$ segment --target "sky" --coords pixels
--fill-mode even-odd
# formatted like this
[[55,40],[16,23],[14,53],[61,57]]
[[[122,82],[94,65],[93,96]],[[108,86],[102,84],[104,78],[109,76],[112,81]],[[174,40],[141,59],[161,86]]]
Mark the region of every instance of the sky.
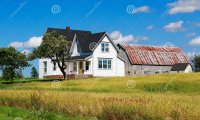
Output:
[[[107,32],[114,41],[116,43],[123,43],[136,44],[162,46],[167,45],[180,47],[191,59],[195,54],[199,54],[200,50],[200,0],[50,0],[7,0],[5,1],[1,0],[0,9],[0,47],[5,47],[12,46],[21,52],[30,53],[33,48],[39,46],[42,40],[42,36],[46,31],[48,27],[65,29],[68,26],[75,30],[88,30],[94,32]],[[30,76],[30,71],[31,67],[23,69],[24,76]],[[38,60],[35,60],[30,63],[38,69]]]

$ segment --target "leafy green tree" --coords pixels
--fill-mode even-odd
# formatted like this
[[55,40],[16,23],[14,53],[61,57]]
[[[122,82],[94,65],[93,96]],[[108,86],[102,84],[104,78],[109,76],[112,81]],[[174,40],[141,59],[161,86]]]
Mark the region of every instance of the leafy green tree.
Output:
[[2,79],[5,80],[11,80],[12,78],[12,74],[11,76],[12,71],[7,67],[5,67],[2,71]]
[[29,66],[26,55],[22,53],[21,53],[14,48],[13,47],[10,47],[6,48],[0,48],[0,69],[1,69],[5,72],[6,70],[8,75],[9,74],[8,80],[11,80],[12,83],[15,75],[15,71],[19,70],[20,69],[24,69],[22,68],[27,67]]
[[38,78],[38,73],[35,67],[32,67],[31,72],[31,77],[34,78]]
[[22,69],[20,68],[19,70],[18,68],[15,72],[15,76],[14,74],[15,78],[20,79],[24,78],[23,74],[22,73]]
[[65,39],[64,36],[61,35],[55,32],[47,32],[49,33],[45,33],[43,37],[43,40],[40,46],[34,49],[32,53],[31,53],[29,57],[31,61],[32,60],[38,58],[48,58],[52,60],[52,61],[57,63],[59,68],[61,71],[64,77],[65,80],[66,78],[66,74],[65,69],[67,68],[66,63],[65,65],[66,60],[70,59],[70,53],[69,51],[71,46],[71,42]]
[[193,63],[193,67],[196,72],[200,72],[200,55],[195,55],[192,61]]

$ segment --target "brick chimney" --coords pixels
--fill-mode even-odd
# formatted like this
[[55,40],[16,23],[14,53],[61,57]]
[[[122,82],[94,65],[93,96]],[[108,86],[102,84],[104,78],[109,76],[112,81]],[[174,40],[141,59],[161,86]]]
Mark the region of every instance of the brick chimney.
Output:
[[70,30],[70,26],[68,26],[67,25],[66,30]]

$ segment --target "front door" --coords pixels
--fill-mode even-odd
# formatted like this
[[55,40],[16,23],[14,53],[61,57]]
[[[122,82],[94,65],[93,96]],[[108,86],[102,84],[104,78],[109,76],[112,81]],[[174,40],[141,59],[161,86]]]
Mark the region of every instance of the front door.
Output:
[[83,74],[83,62],[79,62],[79,74]]

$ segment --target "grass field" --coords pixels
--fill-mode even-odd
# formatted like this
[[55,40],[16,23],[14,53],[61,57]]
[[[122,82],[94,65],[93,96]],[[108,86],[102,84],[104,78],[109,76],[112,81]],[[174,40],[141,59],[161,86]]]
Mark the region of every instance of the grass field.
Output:
[[200,120],[200,73],[192,73],[190,74],[168,74],[147,76],[133,77],[96,78],[80,80],[60,81],[49,81],[43,82],[35,80],[20,83],[8,84],[4,84],[0,83],[0,118],[11,120],[10,117],[15,118],[21,118],[24,120],[50,120],[48,119],[57,120],[76,120],[80,119],[87,120]]

